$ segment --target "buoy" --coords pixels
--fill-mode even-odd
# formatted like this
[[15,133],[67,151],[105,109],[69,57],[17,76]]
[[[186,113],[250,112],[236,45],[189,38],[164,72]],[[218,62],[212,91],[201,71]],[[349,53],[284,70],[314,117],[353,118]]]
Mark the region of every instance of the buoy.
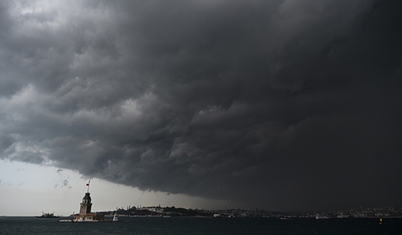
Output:
[[113,222],[117,222],[118,220],[117,214],[115,214],[113,218]]

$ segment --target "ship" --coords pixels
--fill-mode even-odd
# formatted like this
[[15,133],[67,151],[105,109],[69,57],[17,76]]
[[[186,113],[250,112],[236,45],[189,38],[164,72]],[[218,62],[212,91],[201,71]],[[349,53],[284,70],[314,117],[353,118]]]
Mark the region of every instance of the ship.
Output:
[[328,216],[320,215],[316,215],[316,219],[329,219],[329,217]]
[[59,216],[55,216],[54,213],[43,213],[43,211],[41,216],[36,216],[36,218],[59,218]]

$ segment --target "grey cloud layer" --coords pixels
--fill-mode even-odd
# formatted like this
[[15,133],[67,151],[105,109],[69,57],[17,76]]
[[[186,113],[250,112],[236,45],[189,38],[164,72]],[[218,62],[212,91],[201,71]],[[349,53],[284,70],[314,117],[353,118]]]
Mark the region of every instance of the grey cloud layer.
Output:
[[107,1],[63,2],[17,1],[0,5],[0,105],[0,145],[3,158],[41,164],[46,163],[146,190],[154,190],[227,200],[236,205],[274,209],[320,209],[366,205],[396,204],[401,195],[400,185],[401,125],[402,54],[401,47],[402,36],[397,26],[401,25],[400,3],[396,1],[138,1],[112,3]]

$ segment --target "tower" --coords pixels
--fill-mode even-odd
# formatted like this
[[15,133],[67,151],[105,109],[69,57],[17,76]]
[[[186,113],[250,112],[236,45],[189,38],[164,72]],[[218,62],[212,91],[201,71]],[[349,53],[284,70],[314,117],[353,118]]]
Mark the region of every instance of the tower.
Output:
[[91,208],[92,206],[91,199],[89,191],[89,186],[90,180],[86,185],[88,188],[86,193],[82,200],[82,203],[80,203],[80,210],[79,214],[74,216],[74,220],[71,222],[95,222],[104,221],[104,219],[105,215],[101,213],[91,213]]
[[92,206],[90,194],[88,191],[86,194],[85,192],[85,195],[82,200],[82,203],[80,203],[80,213],[78,214],[82,215],[85,215],[91,213],[91,206]]
[[91,199],[89,191],[89,189],[90,179],[86,185],[88,187],[84,197],[83,196],[82,203],[80,205],[80,211],[79,215],[86,215],[91,213],[91,205],[92,207]]

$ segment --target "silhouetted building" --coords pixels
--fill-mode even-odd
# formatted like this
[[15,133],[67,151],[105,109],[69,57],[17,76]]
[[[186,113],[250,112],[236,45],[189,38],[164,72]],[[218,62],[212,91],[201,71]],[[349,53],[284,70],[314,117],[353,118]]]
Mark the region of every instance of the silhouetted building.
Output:
[[89,183],[86,185],[88,186],[88,190],[82,200],[82,203],[80,203],[80,213],[77,215],[75,215],[74,222],[95,222],[104,221],[104,219],[105,215],[100,213],[91,213],[91,208],[92,206],[91,199],[89,191]]
[[82,203],[80,205],[80,213],[78,214],[82,215],[85,215],[91,213],[91,207],[92,205],[91,200],[90,193],[85,193],[85,195],[83,199],[82,198]]

